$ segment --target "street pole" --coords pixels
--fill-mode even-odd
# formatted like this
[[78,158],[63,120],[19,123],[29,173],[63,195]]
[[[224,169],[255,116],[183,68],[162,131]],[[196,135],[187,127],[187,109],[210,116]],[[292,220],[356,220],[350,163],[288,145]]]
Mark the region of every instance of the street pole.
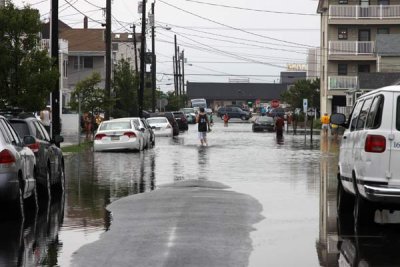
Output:
[[184,73],[184,67],[185,63],[184,50],[182,50],[182,80],[183,90],[183,94],[185,94],[185,85],[184,78],[185,80]]
[[152,91],[152,111],[154,114],[156,107],[156,63],[155,44],[155,4],[153,1],[152,6],[153,23],[152,28],[152,66]]
[[174,83],[174,87],[175,95],[177,95],[177,82],[176,69],[175,65],[176,63],[175,56],[173,56],[173,69]]
[[[52,0],[51,3],[51,56],[54,61],[53,68],[59,70],[59,45],[58,22],[58,0]],[[51,132],[53,139],[56,135],[60,135],[61,131],[60,118],[60,87],[59,78],[58,78],[51,95],[52,122]],[[58,143],[57,146],[61,146]]]
[[179,86],[178,73],[178,57],[177,50],[178,52],[177,43],[177,38],[176,33],[174,37],[175,51],[175,75],[176,85],[175,92],[177,96],[178,94]]
[[142,7],[142,27],[141,36],[140,67],[140,78],[139,99],[139,104],[138,102],[139,110],[139,117],[143,117],[143,110],[144,94],[145,74],[145,58],[146,50],[145,52],[146,32],[146,0],[143,0]]
[[[106,98],[111,98],[111,25],[111,0],[107,0],[106,3],[106,55],[106,59],[105,88],[105,92]],[[105,120],[109,120],[110,118],[110,111],[111,107],[107,105],[105,112]]]
[[137,48],[136,31],[136,26],[134,23],[132,27],[133,29],[133,39],[134,49],[134,53],[135,61],[134,59],[135,65],[135,73],[137,77],[138,71],[138,65],[137,52]]
[[180,49],[178,46],[178,77],[179,93],[180,97],[182,94],[182,89],[181,72],[181,58]]

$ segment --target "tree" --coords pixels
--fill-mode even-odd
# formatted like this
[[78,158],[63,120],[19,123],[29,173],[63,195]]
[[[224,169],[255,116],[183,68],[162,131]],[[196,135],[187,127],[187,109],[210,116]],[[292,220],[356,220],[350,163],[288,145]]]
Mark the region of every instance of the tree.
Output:
[[299,80],[291,87],[281,95],[282,100],[287,103],[293,108],[302,108],[303,104],[303,99],[308,99],[308,106],[313,107],[319,109],[320,107],[320,79],[314,80]]
[[113,99],[105,95],[105,90],[97,85],[101,82],[101,77],[99,73],[93,71],[93,74],[85,79],[78,82],[74,91],[72,92],[70,105],[72,109],[77,110],[79,103],[79,98],[80,100],[81,110],[87,112],[85,111],[90,111],[93,113],[96,111],[103,111],[113,103]]
[[113,89],[115,93],[116,103],[114,110],[113,108],[112,117],[125,117],[138,116],[138,85],[139,79],[135,75],[133,69],[128,61],[122,58],[118,63],[115,69],[113,83]]
[[167,96],[168,104],[165,108],[170,111],[176,111],[185,106],[185,104],[187,101],[187,97],[188,96],[184,95],[179,96],[175,95],[173,91],[169,91],[171,92],[167,92]]
[[26,7],[23,9],[17,9],[9,0],[5,7],[0,8],[0,94],[0,108],[13,107],[18,107],[28,111],[38,111],[45,107],[50,94],[56,85],[59,75],[58,68],[53,66],[53,61],[48,55],[47,51],[40,48],[40,44],[39,33],[41,29],[40,15],[37,10]]

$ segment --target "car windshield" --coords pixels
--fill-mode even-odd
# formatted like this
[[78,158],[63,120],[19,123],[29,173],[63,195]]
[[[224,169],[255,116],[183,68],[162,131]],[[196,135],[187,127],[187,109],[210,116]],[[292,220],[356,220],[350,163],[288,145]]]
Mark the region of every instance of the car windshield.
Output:
[[128,121],[120,121],[116,122],[104,122],[101,126],[99,130],[116,130],[131,129],[131,123]]
[[27,136],[30,135],[28,126],[26,122],[22,121],[12,121],[10,122],[13,127],[19,135],[21,137]]
[[193,108],[185,108],[181,110],[185,113],[194,113],[195,112]]
[[258,121],[261,122],[273,122],[273,118],[271,117],[265,116],[261,116],[263,117],[259,117]]
[[165,118],[151,118],[147,119],[147,120],[149,124],[163,123],[167,123],[169,121]]

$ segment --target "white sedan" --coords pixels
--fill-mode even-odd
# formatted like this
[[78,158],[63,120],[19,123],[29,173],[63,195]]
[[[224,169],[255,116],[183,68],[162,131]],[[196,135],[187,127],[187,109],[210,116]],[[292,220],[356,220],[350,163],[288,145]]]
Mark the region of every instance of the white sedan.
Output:
[[166,117],[152,117],[146,119],[148,123],[152,128],[154,132],[155,136],[163,136],[172,137],[173,135],[173,129],[171,125]]
[[134,150],[141,151],[147,145],[147,141],[143,134],[143,130],[140,129],[141,122],[139,118],[121,118],[107,121],[103,121],[99,126],[97,131],[95,135],[94,146],[94,151],[102,151],[125,150]]

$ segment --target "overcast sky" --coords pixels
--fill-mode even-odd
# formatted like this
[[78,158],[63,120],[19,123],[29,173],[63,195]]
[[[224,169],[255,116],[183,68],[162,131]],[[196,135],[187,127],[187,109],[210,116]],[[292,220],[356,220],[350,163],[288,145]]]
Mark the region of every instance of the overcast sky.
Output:
[[[318,0],[285,0],[279,1],[257,0],[252,1],[238,0],[156,0],[155,11],[157,31],[156,35],[157,77],[159,86],[164,90],[172,89],[172,58],[174,51],[173,41],[176,33],[179,47],[184,50],[187,61],[185,66],[186,80],[193,82],[227,82],[231,79],[249,78],[250,82],[279,82],[280,71],[285,71],[287,64],[294,63],[305,64],[307,48],[319,46],[319,39],[320,17],[316,12]],[[60,20],[75,28],[83,28],[83,15],[89,16],[89,27],[100,28],[105,19],[102,9],[106,4],[106,0],[59,0]],[[113,27],[113,32],[124,32],[131,31],[130,27],[134,21],[138,26],[136,31],[140,31],[141,16],[138,12],[138,0],[114,0],[112,5]],[[50,4],[51,0],[33,0],[21,1],[14,0],[14,4],[20,7],[24,4],[28,4],[35,8],[39,9],[43,20],[49,18]],[[146,6],[149,12],[152,1],[148,1]],[[148,48],[151,48],[150,35],[148,35]]]

